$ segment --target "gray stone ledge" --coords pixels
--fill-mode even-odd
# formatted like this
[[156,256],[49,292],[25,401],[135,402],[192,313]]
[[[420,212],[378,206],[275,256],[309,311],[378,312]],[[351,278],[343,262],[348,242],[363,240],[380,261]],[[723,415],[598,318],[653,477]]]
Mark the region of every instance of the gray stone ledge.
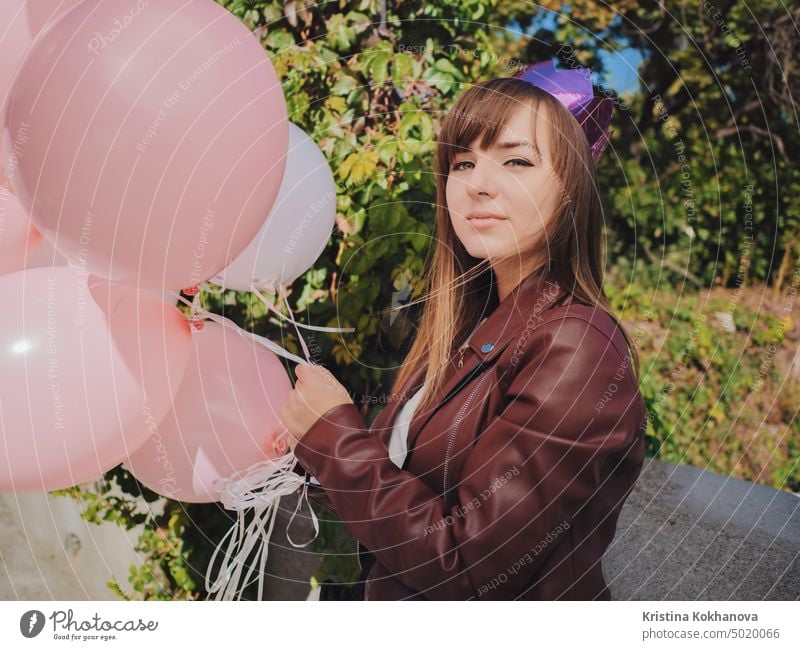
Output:
[[622,510],[615,539],[604,557],[603,569],[614,600],[797,600],[800,596],[800,497],[795,494],[683,465],[648,459],[637,483]]

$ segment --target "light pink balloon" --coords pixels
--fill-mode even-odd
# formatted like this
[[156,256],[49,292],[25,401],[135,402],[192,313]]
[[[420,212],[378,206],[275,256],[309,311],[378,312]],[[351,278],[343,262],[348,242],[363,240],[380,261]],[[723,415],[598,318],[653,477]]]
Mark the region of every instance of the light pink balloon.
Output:
[[7,173],[4,167],[0,166],[0,187],[4,188],[13,194],[13,187],[11,184],[10,180],[7,175]]
[[80,264],[71,264],[68,259],[55,249],[50,242],[43,238],[37,229],[34,226],[32,229],[40,242],[37,248],[26,259],[25,268],[28,269],[41,267],[70,266],[70,265],[82,268]]
[[293,123],[289,123],[289,139],[287,164],[278,196],[269,216],[256,236],[230,266],[214,278],[215,282],[228,289],[243,291],[291,283],[310,268],[324,251],[335,223],[336,209],[336,185],[325,155],[305,132]]
[[31,223],[9,185],[4,184],[0,176],[0,228],[0,276],[20,270],[42,267],[70,266],[69,260],[54,248]]
[[63,267],[31,269],[0,277],[0,292],[5,306],[0,328],[0,489],[20,492],[61,489],[97,478],[120,462],[147,439],[150,423],[157,423],[168,410],[186,369],[191,347],[191,334],[187,318],[175,307],[142,292],[87,276],[79,269]]
[[28,51],[10,92],[4,138],[18,150],[17,161],[5,160],[16,194],[41,233],[72,261],[83,260],[89,272],[140,288],[178,290],[206,280],[227,266],[257,233],[276,198],[284,170],[288,141],[288,124],[282,88],[271,63],[257,37],[237,18],[213,0],[83,0],[45,30]]
[[0,187],[0,276],[26,268],[28,261],[32,260],[35,254],[42,243],[42,236],[31,224],[29,219],[16,197],[4,187]]
[[[10,0],[15,4],[19,3],[24,5],[29,24],[34,34],[38,34],[42,29],[55,20],[75,5],[79,4],[83,0],[27,0],[20,3],[20,0]],[[9,0],[3,0],[4,3]]]
[[[0,124],[3,124],[5,102],[10,89],[19,64],[37,35],[50,23],[81,0],[0,0],[0,62]],[[0,166],[3,159],[3,142],[0,138]]]
[[292,388],[288,375],[277,356],[270,351],[213,322],[208,322],[202,330],[193,332],[192,356],[172,409],[151,433],[150,438],[123,463],[138,480],[162,496],[185,502],[206,503],[219,500],[219,491],[212,485],[215,479],[229,476],[257,462],[279,455],[280,450],[275,448],[276,438],[286,431],[278,415]]

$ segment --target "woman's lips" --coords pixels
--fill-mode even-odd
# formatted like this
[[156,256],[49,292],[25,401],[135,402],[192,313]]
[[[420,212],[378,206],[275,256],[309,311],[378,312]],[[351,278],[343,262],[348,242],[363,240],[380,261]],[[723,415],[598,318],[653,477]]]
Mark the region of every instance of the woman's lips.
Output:
[[481,228],[490,227],[494,225],[502,222],[507,220],[505,218],[487,217],[473,217],[467,219],[468,223],[472,226],[476,228]]

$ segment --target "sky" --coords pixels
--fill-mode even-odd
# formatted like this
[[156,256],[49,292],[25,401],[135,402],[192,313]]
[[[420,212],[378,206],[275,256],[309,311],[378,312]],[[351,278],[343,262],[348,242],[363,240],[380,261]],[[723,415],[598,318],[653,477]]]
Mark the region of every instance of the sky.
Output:
[[[639,65],[643,59],[641,52],[634,48],[626,48],[616,51],[601,51],[599,55],[607,70],[604,87],[609,88],[619,94],[637,92],[640,88],[637,72]],[[541,8],[539,14],[525,33],[530,36],[535,34],[540,29],[555,30],[558,14]],[[518,23],[513,22],[509,24],[508,29],[518,33],[523,33]],[[593,81],[597,83],[597,73],[592,73]]]

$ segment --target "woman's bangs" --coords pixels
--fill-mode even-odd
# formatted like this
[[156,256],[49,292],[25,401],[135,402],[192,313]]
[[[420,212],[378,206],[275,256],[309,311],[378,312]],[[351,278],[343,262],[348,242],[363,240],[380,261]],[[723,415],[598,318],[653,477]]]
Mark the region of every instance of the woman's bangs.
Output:
[[[467,151],[471,143],[477,140],[481,149],[488,149],[496,143],[503,129],[514,112],[522,105],[531,105],[531,98],[503,95],[496,91],[483,89],[482,97],[476,97],[465,103],[464,109],[453,108],[447,119],[452,120],[450,128],[444,130],[452,136],[443,142],[448,168],[457,154]],[[537,102],[533,101],[534,108]]]

